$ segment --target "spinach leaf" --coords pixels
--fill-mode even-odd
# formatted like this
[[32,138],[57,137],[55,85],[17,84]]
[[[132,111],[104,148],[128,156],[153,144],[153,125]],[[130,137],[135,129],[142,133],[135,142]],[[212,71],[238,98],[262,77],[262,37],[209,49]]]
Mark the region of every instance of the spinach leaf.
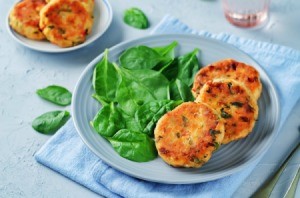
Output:
[[36,92],[40,97],[44,99],[54,103],[58,105],[65,106],[71,104],[72,96],[71,92],[66,89],[66,88],[60,86],[54,85],[52,85],[42,89],[38,89]]
[[166,58],[160,55],[159,53],[152,49],[146,46],[137,46],[128,49],[123,52],[119,58],[120,64],[120,66],[129,69],[133,70],[134,69],[151,69],[157,65],[160,62],[166,59]]
[[[154,70],[162,72],[168,79],[172,79],[175,76],[177,76],[177,70],[173,71],[173,69],[176,67],[172,67],[171,64],[174,64],[173,61],[175,57],[175,47],[176,47],[178,43],[175,41],[170,44],[166,46],[156,47],[152,48],[156,51],[162,56],[166,58],[166,59],[158,63],[153,69]],[[177,69],[177,67],[175,68]]]
[[151,137],[153,137],[154,129],[158,120],[167,112],[172,110],[177,106],[182,103],[182,101],[162,100],[160,101],[153,101],[146,103],[140,107],[137,111],[135,115],[135,118],[137,122],[141,126],[142,132],[146,134]]
[[156,158],[157,157],[157,153],[154,141],[145,134],[141,133],[133,132],[129,130],[125,129],[118,131],[113,137],[107,138],[112,145],[115,151],[119,153],[120,155],[121,156],[127,159],[138,162],[144,162],[152,160]]
[[37,131],[44,134],[54,134],[60,127],[64,125],[69,118],[70,117],[70,113],[67,111],[53,111],[51,112],[47,112],[36,118],[34,120],[32,123],[32,127]]
[[178,79],[176,79],[176,80],[170,83],[170,99],[173,100],[181,100],[185,102],[190,101],[194,101],[194,98],[191,91],[190,87],[180,80]]
[[174,79],[176,79],[178,75],[178,58],[175,58],[175,59],[167,63],[162,67],[161,68],[159,71],[160,72],[170,81],[174,81]]
[[197,57],[198,49],[193,50],[193,51],[182,56],[177,57],[172,61],[167,63],[162,67],[158,67],[158,66],[153,69],[158,70],[170,81],[175,81],[173,80],[178,79],[180,80],[184,83],[189,86],[191,86],[194,80],[194,77],[197,72],[200,68]]
[[128,70],[124,68],[119,68],[122,78],[120,85],[117,91],[116,97],[118,102],[119,102],[120,106],[126,114],[133,116],[138,107],[143,104],[155,100],[159,100],[168,99],[168,80],[160,73],[156,71],[150,70]]
[[119,109],[122,114],[122,116],[126,126],[125,129],[127,129],[133,132],[141,132],[143,130],[140,125],[135,118],[135,116],[133,115],[129,115],[126,113],[120,108]]
[[108,105],[102,107],[95,117],[91,123],[92,127],[101,135],[106,137],[110,137],[112,136],[118,131],[125,128],[125,122],[122,116],[122,114],[113,102]]
[[136,8],[130,8],[125,11],[123,19],[125,23],[133,27],[140,29],[145,29],[149,27],[149,23],[147,18],[145,14],[140,9]]
[[161,56],[166,57],[172,59],[176,58],[175,57],[175,49],[178,44],[176,41],[174,41],[168,45],[164,46],[157,47],[151,48],[153,49],[161,55]]
[[191,86],[193,83],[195,74],[196,74],[200,67],[197,56],[199,50],[198,49],[194,49],[193,51],[189,53],[182,56],[178,57],[178,71],[177,78],[189,86]]
[[108,102],[114,101],[116,93],[117,88],[120,82],[120,78],[118,73],[116,69],[117,66],[116,66],[109,62],[108,57],[108,50],[106,49],[104,53],[104,55],[102,59],[99,63],[96,64],[93,74],[93,80],[92,78],[93,87],[96,93],[94,97],[99,101],[103,101]]

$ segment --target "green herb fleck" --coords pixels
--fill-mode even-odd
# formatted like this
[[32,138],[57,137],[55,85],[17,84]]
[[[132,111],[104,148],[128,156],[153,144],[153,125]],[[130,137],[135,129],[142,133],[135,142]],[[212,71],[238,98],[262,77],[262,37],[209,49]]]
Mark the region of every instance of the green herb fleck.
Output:
[[231,105],[238,107],[242,107],[243,105],[243,103],[239,102],[231,102]]
[[194,163],[199,164],[203,163],[203,161],[196,157],[194,157],[192,158]]
[[182,116],[182,119],[184,127],[187,127],[188,123],[188,118],[184,116]]
[[229,90],[231,94],[233,94],[232,89],[231,91],[232,83],[230,82],[226,85],[228,85]]
[[211,129],[209,130],[210,134],[211,135],[215,137],[216,135],[222,133],[218,130]]
[[221,117],[227,119],[227,118],[231,118],[232,116],[232,115],[224,111],[224,108],[222,108],[221,111]]
[[229,89],[231,89],[232,85],[232,83],[230,82],[227,84]]
[[66,29],[58,28],[59,33],[61,34],[65,34],[66,31],[64,30]]
[[217,142],[214,142],[215,151],[216,150],[218,150],[220,146],[221,145]]

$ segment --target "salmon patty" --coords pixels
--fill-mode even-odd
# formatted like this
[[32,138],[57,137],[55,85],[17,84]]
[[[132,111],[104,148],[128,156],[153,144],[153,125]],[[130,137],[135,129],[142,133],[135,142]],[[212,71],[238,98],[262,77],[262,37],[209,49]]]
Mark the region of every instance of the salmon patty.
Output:
[[46,4],[47,3],[43,0],[25,0],[16,4],[12,10],[9,15],[9,23],[12,28],[13,29],[18,33],[30,39],[37,40],[43,40],[46,38],[45,37],[41,30],[39,26],[40,16],[40,11]]
[[224,120],[225,128],[225,135],[222,143],[226,144],[232,141],[240,139],[246,137],[252,130],[254,126],[258,116],[258,111],[259,111],[257,103],[253,96],[247,88],[241,83],[237,81],[230,79],[216,79],[213,81],[209,81],[205,83],[196,99],[196,102],[202,102],[207,104],[218,111]]
[[[86,7],[89,12],[89,13],[93,14],[94,6],[94,0],[77,0],[80,2]],[[53,0],[46,0],[47,4],[48,3]]]
[[40,21],[39,25],[47,39],[51,42],[61,47],[69,47],[77,45],[82,43],[86,40],[86,36],[91,32],[93,24],[93,17],[83,5],[83,4],[76,0],[52,0],[40,11]]
[[201,89],[206,82],[212,80],[216,78],[222,78],[233,79],[244,83],[246,87],[250,90],[256,100],[259,98],[262,91],[262,85],[260,81],[260,76],[258,71],[253,67],[244,63],[236,61],[232,59],[225,59],[209,65],[201,69],[195,76],[194,83],[192,88],[192,92],[195,98],[197,97]]
[[224,136],[224,125],[222,121],[215,110],[203,103],[187,102],[180,105],[160,118],[160,119],[157,123],[154,133],[156,146],[159,155],[166,163],[175,167],[193,167],[197,168],[200,167],[210,159],[213,152],[218,148],[222,141]]

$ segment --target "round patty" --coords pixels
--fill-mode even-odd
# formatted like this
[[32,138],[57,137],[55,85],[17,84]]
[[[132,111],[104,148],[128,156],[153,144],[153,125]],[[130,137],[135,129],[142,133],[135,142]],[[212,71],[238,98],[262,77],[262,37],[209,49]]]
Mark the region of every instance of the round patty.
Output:
[[[94,0],[77,0],[80,2],[86,7],[89,12],[89,13],[93,14],[94,6]],[[47,4],[48,3],[53,0],[46,0]]]
[[16,4],[10,13],[9,18],[9,23],[12,28],[13,29],[20,34],[30,39],[37,40],[44,40],[45,38],[44,34],[42,32],[39,27],[40,14],[40,10],[47,4],[44,0],[25,0]]
[[246,87],[250,90],[256,100],[259,98],[262,90],[262,85],[260,79],[259,72],[253,67],[244,63],[239,62],[232,59],[225,59],[209,65],[200,69],[198,73],[196,74],[192,90],[192,92],[195,98],[197,97],[201,89],[206,82],[212,80],[216,78],[230,78],[244,83]]
[[213,152],[218,148],[224,137],[224,126],[216,111],[207,105],[202,103],[187,102],[180,105],[160,118],[157,124],[154,132],[156,147],[160,156],[166,163],[175,167],[200,167],[210,159]]
[[40,11],[40,27],[48,40],[53,43],[61,47],[69,47],[77,45],[82,43],[86,40],[86,36],[91,32],[93,21],[92,15],[91,15],[83,4],[76,0],[52,0]]
[[202,102],[206,103],[218,111],[225,122],[225,135],[222,143],[225,144],[238,139],[246,137],[252,130],[254,126],[258,116],[258,111],[259,111],[256,100],[253,97],[249,90],[241,83],[237,81],[230,79],[216,79],[213,81],[209,81],[205,83],[198,96],[196,99],[196,102]]

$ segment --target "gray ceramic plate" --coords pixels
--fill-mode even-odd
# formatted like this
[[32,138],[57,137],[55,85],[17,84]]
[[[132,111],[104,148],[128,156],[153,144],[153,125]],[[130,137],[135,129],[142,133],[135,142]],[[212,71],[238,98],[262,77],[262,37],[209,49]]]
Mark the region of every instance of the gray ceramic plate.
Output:
[[86,41],[83,43],[79,45],[72,47],[66,48],[62,48],[53,44],[48,41],[37,41],[26,38],[21,35],[17,33],[10,27],[8,17],[7,18],[7,24],[6,22],[8,32],[9,32],[13,39],[24,46],[25,46],[31,49],[43,52],[54,53],[58,53],[67,52],[79,49],[86,46],[90,44],[97,39],[102,35],[103,35],[110,25],[112,20],[113,14],[112,8],[107,0],[95,0],[94,17],[94,23],[91,34],[87,36]]
[[199,59],[202,65],[206,65],[224,58],[232,58],[253,65],[260,73],[263,86],[263,92],[258,102],[260,110],[259,114],[259,118],[253,131],[247,138],[237,141],[221,147],[213,156],[209,162],[199,169],[194,169],[174,168],[166,164],[159,157],[152,161],[144,163],[133,162],[123,158],[118,155],[107,141],[95,132],[89,123],[93,118],[101,107],[91,96],[93,93],[92,83],[91,81],[94,65],[102,58],[102,54],[93,60],[84,71],[77,84],[75,90],[72,103],[73,118],[77,130],[82,139],[91,150],[104,161],[111,166],[131,176],[150,181],[175,184],[184,184],[197,183],[214,180],[231,174],[240,171],[253,163],[261,157],[271,145],[277,133],[279,113],[279,104],[277,95],[273,85],[266,73],[255,61],[246,54],[232,46],[218,41],[197,36],[189,35],[155,35],[119,44],[109,50],[109,60],[115,62],[122,51],[132,46],[140,45],[153,46],[160,46],[168,44],[175,40],[179,43],[177,55],[189,52],[196,48],[201,49]]

